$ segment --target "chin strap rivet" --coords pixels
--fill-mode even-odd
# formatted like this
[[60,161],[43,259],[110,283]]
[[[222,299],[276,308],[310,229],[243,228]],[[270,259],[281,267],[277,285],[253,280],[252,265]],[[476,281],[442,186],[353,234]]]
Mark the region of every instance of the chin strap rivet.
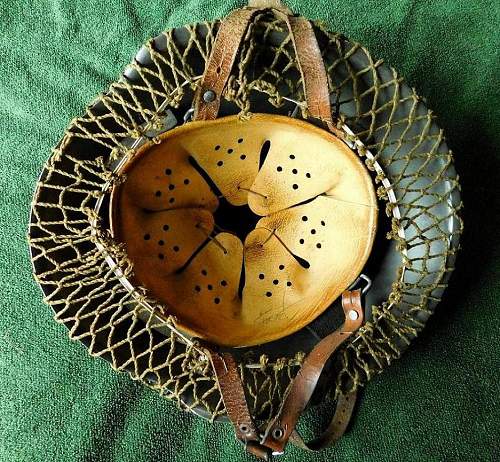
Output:
[[204,102],[209,103],[213,102],[216,98],[216,95],[214,91],[212,90],[208,90],[204,92],[203,97]]
[[359,314],[354,310],[350,310],[348,314],[350,320],[351,319],[353,321],[357,320],[359,316]]

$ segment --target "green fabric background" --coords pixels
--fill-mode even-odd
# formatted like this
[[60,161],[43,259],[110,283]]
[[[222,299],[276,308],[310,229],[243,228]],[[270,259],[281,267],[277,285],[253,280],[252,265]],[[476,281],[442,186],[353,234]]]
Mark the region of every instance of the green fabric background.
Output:
[[[82,345],[70,342],[64,328],[55,323],[32,278],[25,235],[31,198],[39,170],[72,117],[81,113],[85,104],[115,78],[144,40],[166,28],[222,16],[244,1],[158,0],[63,0],[41,1],[3,0],[0,5],[0,307],[0,462],[41,461],[223,461],[252,460],[243,454],[228,425],[211,425],[178,410],[176,406],[121,374],[115,374],[104,361],[90,358]],[[292,447],[282,460],[379,461],[500,461],[499,439],[499,311],[500,279],[497,196],[500,183],[499,64],[500,3],[496,0],[391,0],[307,1],[289,0],[289,6],[308,17],[323,19],[334,29],[361,42],[400,71],[434,109],[456,155],[456,164],[463,183],[465,230],[458,267],[446,296],[424,332],[402,359],[368,385],[351,430],[335,448],[313,457]]]

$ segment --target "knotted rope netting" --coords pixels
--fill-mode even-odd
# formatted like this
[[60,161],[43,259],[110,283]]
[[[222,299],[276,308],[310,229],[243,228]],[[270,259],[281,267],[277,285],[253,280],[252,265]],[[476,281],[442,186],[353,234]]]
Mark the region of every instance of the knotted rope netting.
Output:
[[[73,120],[45,166],[33,201],[30,240],[36,277],[54,311],[56,320],[67,325],[71,338],[85,343],[91,355],[106,358],[116,370],[126,372],[186,408],[196,409],[212,419],[225,413],[208,359],[178,335],[169,317],[160,315],[158,304],[139,288],[127,289],[120,280],[134,271],[122,246],[110,240],[107,219],[95,209],[106,185],[121,180],[113,171],[113,160],[134,155],[133,141],[145,137],[157,142],[150,130],[161,130],[165,112],[190,103],[219,28],[216,21],[168,31],[146,43],[143,61],[136,60],[127,68],[127,72],[77,118]],[[379,199],[386,202],[386,214],[391,224],[387,239],[395,241],[402,261],[386,301],[371,308],[371,317],[338,355],[337,376],[329,386],[334,395],[360,386],[398,357],[423,327],[446,286],[461,231],[459,185],[442,131],[434,124],[434,116],[414,91],[408,88],[394,70],[373,59],[366,49],[316,23],[315,29],[327,70],[334,112],[365,146],[357,150],[362,157],[368,149],[374,158],[364,158],[370,171],[376,161],[385,173],[373,173]],[[243,117],[251,117],[254,94],[265,95],[270,112],[279,110],[291,98],[298,102],[305,118],[307,113],[293,48],[282,24],[269,13],[257,15],[247,32],[224,96]],[[301,351],[290,357],[271,359],[257,352],[242,361],[241,370],[252,412],[257,418],[268,419],[274,412],[304,355]],[[390,182],[390,191],[381,183],[384,178]],[[109,265],[111,257],[121,272]],[[396,200],[388,201],[388,194],[393,194]],[[399,218],[392,211],[399,208]]]

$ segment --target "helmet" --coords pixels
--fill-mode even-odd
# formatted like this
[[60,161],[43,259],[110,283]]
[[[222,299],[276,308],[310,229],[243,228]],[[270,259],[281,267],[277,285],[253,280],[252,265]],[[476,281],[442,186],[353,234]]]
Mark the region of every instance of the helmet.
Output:
[[[33,201],[30,240],[35,275],[60,322],[67,324],[72,337],[86,343],[91,354],[103,357],[186,408],[213,420],[230,420],[247,450],[264,459],[283,451],[289,440],[309,449],[319,449],[339,439],[348,424],[358,388],[400,354],[423,327],[447,284],[461,230],[459,186],[451,155],[428,109],[391,69],[372,59],[365,49],[289,11],[276,1],[255,1],[219,22],[171,30],[148,42],[118,82],[88,108],[84,116],[74,120],[43,170]],[[310,401],[335,400],[334,418],[324,434],[305,444],[294,427]]]

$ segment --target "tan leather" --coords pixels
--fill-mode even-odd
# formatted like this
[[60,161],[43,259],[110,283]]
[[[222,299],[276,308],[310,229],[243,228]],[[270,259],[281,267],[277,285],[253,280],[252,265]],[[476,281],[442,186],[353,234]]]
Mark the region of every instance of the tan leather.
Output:
[[318,437],[306,443],[295,429],[290,436],[290,441],[297,446],[303,449],[314,451],[320,450],[330,446],[340,439],[345,432],[350,420],[356,402],[357,394],[357,390],[344,395],[340,395],[337,401],[334,414],[329,425],[323,433]]
[[[248,24],[254,15],[263,9],[271,7],[276,2],[266,0],[255,2],[260,8],[244,8],[233,11],[221,24],[200,85],[194,99],[194,120],[211,120],[217,117],[223,92],[225,88],[239,48]],[[321,120],[333,133],[342,138],[342,132],[336,128],[332,120],[328,81],[321,53],[311,24],[306,18],[291,16],[290,11],[279,3],[278,9],[273,9],[274,14],[285,22],[289,31],[296,55],[298,67],[301,74],[308,114],[313,118]],[[205,101],[204,96],[207,91],[214,91],[213,100]]]
[[321,120],[327,127],[332,132],[341,138],[344,138],[342,132],[336,128],[332,120],[328,81],[323,59],[311,23],[303,17],[298,17],[282,15],[290,30],[299,68],[303,83],[308,114],[312,117]]
[[[358,157],[335,136],[308,123],[280,116],[256,115],[244,122],[233,116],[206,122],[192,122],[161,135],[161,143],[144,146],[123,170],[127,180],[113,190],[111,223],[114,236],[125,244],[127,253],[133,262],[135,283],[147,288],[153,296],[166,306],[165,314],[175,314],[180,329],[219,345],[238,346],[259,344],[285,336],[302,328],[324,311],[358,275],[370,254],[376,229],[377,203],[371,179]],[[256,227],[242,240],[230,232],[217,228],[213,214],[219,206],[219,200],[192,163],[193,158],[229,202],[236,206],[247,205],[256,216]],[[266,141],[270,142],[268,155],[259,171],[260,152]],[[244,285],[240,293],[243,262],[244,266]]]
[[[212,120],[216,118],[219,110],[222,94],[228,79],[244,34],[252,17],[260,10],[257,9],[243,8],[232,11],[221,23],[211,53],[206,65],[203,77],[194,98],[194,120]],[[208,90],[214,92],[214,99],[210,101],[204,101],[203,97]]]
[[[361,290],[343,293],[342,304],[346,318],[344,324],[338,330],[321,340],[306,358],[300,370],[294,379],[280,411],[276,417],[269,425],[265,433],[263,444],[278,452],[282,452],[295,427],[300,416],[307,405],[315,389],[326,362],[342,343],[346,341],[363,323],[363,311],[361,303]],[[336,426],[334,421],[331,430],[337,433],[345,429],[347,423]],[[281,437],[276,437],[276,433],[280,433]],[[334,440],[335,436],[330,438]]]
[[223,400],[226,409],[227,415],[233,424],[237,438],[242,441],[258,440],[259,437],[248,409],[244,391],[240,377],[238,366],[232,355],[228,353],[219,353],[207,345],[202,347],[210,359]]
[[256,441],[245,442],[245,448],[247,452],[262,460],[267,461],[271,461],[273,453],[271,449],[264,446]]

